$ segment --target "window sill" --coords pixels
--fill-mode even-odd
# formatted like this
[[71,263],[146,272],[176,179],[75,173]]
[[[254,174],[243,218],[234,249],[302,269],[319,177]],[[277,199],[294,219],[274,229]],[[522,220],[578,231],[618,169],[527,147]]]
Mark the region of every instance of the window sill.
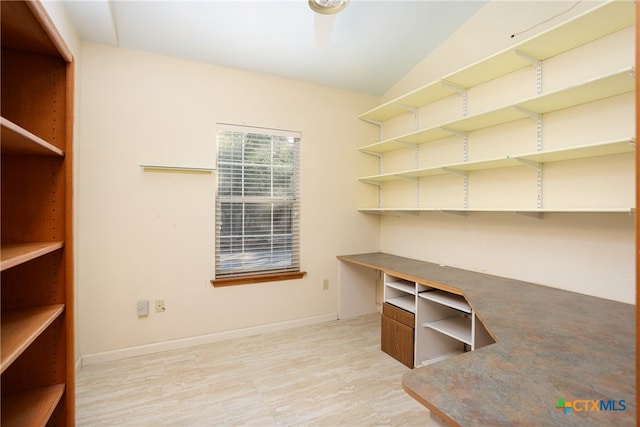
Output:
[[298,272],[288,272],[268,274],[253,275],[230,277],[210,280],[214,287],[219,287],[261,283],[266,282],[290,280],[299,279],[306,275],[306,272],[296,271]]

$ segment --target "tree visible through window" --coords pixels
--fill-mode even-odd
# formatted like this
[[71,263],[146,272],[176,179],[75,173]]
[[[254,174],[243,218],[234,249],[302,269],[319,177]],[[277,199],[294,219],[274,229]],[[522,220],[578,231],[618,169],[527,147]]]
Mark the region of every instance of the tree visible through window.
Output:
[[217,136],[217,159],[218,185],[216,199],[216,278],[244,275],[299,271],[299,220],[298,173],[300,133],[289,131],[229,125],[219,125]]

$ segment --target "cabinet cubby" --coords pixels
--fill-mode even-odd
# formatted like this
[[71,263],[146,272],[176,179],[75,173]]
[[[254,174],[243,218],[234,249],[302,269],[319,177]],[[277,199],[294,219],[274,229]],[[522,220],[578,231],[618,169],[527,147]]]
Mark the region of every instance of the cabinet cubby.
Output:
[[[382,338],[383,350],[409,366],[406,355],[397,349],[406,349],[410,341],[413,350],[412,367],[430,363],[466,351],[471,351],[494,342],[493,339],[476,316],[472,308],[463,296],[425,284],[394,276],[389,274],[384,274],[384,301]],[[403,318],[404,327],[398,324],[399,309],[407,313]],[[406,319],[412,319],[412,334],[409,340]],[[402,345],[392,346],[399,340],[403,340]]]

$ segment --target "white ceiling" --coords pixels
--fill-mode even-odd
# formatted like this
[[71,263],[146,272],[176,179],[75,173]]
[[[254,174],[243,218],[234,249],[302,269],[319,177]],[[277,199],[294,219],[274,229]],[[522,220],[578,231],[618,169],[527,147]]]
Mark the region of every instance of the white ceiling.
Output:
[[314,15],[305,0],[263,0],[259,1],[233,0],[154,1],[150,0],[65,0],[65,7],[81,39],[125,48],[150,52],[316,83],[379,96],[383,94],[486,3],[486,0],[386,0],[352,0],[346,9],[336,16],[331,42],[323,47],[317,47],[314,41]]

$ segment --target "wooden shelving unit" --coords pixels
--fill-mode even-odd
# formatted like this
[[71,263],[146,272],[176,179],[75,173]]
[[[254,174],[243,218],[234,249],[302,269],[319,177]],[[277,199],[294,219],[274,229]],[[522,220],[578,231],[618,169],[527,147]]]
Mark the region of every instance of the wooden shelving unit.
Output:
[[73,57],[41,4],[35,1],[13,1],[0,4],[2,47],[0,141],[1,177],[1,242],[0,251],[1,289],[0,353],[2,426],[75,425],[74,372],[72,191]]

